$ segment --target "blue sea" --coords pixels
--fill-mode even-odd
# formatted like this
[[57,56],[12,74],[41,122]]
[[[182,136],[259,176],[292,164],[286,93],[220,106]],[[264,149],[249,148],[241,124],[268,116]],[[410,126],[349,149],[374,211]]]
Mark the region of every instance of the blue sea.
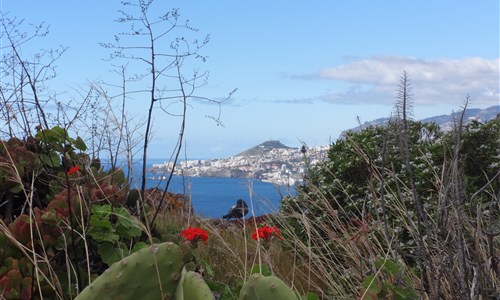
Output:
[[[293,195],[295,191],[294,187],[280,186],[274,184],[253,179],[235,178],[201,177],[191,177],[173,176],[172,181],[169,187],[170,192],[187,194],[191,199],[193,207],[195,213],[206,218],[221,218],[231,207],[240,198],[246,201],[250,209],[255,216],[276,212],[279,208],[280,203],[282,196]],[[161,174],[157,174],[147,173],[147,188],[152,188],[157,187],[164,188],[167,180],[149,179],[152,177],[158,178]],[[148,168],[154,164],[163,163],[165,160],[154,159],[148,160]],[[138,172],[139,167],[134,171]]]

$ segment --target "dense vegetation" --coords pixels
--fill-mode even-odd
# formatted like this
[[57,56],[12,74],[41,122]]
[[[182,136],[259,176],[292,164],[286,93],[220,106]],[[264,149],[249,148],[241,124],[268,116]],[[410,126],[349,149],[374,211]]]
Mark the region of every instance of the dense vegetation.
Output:
[[[371,275],[365,278],[364,285],[373,297],[388,297],[394,293],[409,295],[411,290],[431,298],[473,299],[479,295],[493,299],[499,295],[498,279],[500,274],[498,255],[500,229],[500,117],[483,124],[474,120],[465,126],[458,119],[454,131],[444,133],[434,124],[427,124],[408,120],[404,131],[401,120],[394,120],[385,127],[370,127],[358,132],[351,132],[331,146],[327,160],[310,168],[307,184],[302,187],[297,197],[286,199],[282,205],[283,217],[292,235],[299,238],[316,255],[329,257],[330,268],[319,262],[324,267],[351,282],[362,280],[346,274],[353,274],[352,266],[356,265],[366,274],[379,274],[385,270],[377,261],[391,262],[398,271],[399,276],[414,276],[413,280]],[[353,258],[352,249],[342,244],[352,242],[358,246]],[[344,270],[344,276],[334,269]],[[337,287],[343,291],[350,287]]]
[[[437,293],[437,297],[452,298],[461,297],[465,286],[470,294],[494,297],[498,291],[498,265],[496,254],[499,244],[499,156],[500,117],[485,123],[471,122],[460,131],[443,133],[435,125],[409,121],[410,175],[398,142],[398,126],[393,123],[385,127],[371,127],[359,132],[351,133],[331,146],[328,159],[310,169],[306,186],[300,187],[297,196],[284,199],[281,212],[267,221],[279,227],[283,240],[273,239],[273,228],[260,247],[248,238],[253,229],[232,224],[221,225],[207,220],[199,220],[182,207],[188,204],[187,199],[171,199],[155,228],[147,228],[150,215],[136,212],[134,203],[141,197],[138,190],[130,190],[121,169],[104,171],[97,160],[93,160],[85,153],[86,145],[79,137],[73,138],[61,127],[38,131],[36,135],[25,140],[14,138],[2,142],[0,154],[0,175],[2,196],[1,261],[0,283],[4,297],[12,299],[36,297],[62,298],[73,297],[109,265],[156,242],[167,241],[183,244],[180,232],[191,223],[208,229],[210,240],[207,244],[187,251],[190,269],[201,271],[213,291],[225,300],[235,298],[241,286],[241,279],[253,272],[278,275],[304,295],[308,291],[327,299],[331,297],[346,298],[352,297],[413,299]],[[161,197],[161,193],[149,193],[148,204]],[[416,201],[422,201],[423,215],[417,211]],[[145,203],[144,213],[151,211]],[[295,274],[290,273],[292,263]]]
[[[119,22],[131,25],[130,32],[103,46],[111,50],[111,57],[122,80],[118,85],[94,83],[81,99],[63,102],[44,88],[55,75],[54,64],[65,51],[42,50],[29,58],[22,56],[21,48],[47,34],[42,26],[34,27],[34,33],[20,31],[23,22],[1,15],[2,34],[8,41],[0,68],[6,76],[0,91],[0,116],[5,125],[0,131],[0,299],[89,299],[102,297],[130,299],[308,299],[498,299],[500,295],[500,117],[486,123],[457,121],[455,131],[443,133],[436,125],[410,121],[407,73],[403,75],[396,107],[397,116],[387,127],[371,127],[348,135],[332,144],[326,161],[312,167],[304,155],[308,169],[306,184],[298,188],[297,196],[284,197],[279,214],[234,221],[206,220],[193,215],[188,196],[169,193],[169,178],[164,189],[145,189],[145,167],[155,111],[159,106],[167,116],[180,117],[179,140],[171,155],[176,162],[182,149],[187,107],[203,99],[219,104],[194,93],[207,78],[198,70],[188,77],[183,69],[206,59],[200,52],[209,39],[191,42],[178,35],[177,30],[186,29],[189,37],[197,31],[186,22],[180,22],[178,9],[151,20],[153,0],[134,3],[126,2]],[[147,96],[149,108],[142,123],[136,123],[126,112],[128,98],[138,94]],[[135,63],[146,65],[144,73],[126,74],[127,67]],[[138,162],[143,175],[137,183],[129,175]],[[108,158],[109,166],[101,166],[100,156]],[[128,164],[119,167],[117,158],[123,158]],[[175,163],[166,178],[174,173]]]

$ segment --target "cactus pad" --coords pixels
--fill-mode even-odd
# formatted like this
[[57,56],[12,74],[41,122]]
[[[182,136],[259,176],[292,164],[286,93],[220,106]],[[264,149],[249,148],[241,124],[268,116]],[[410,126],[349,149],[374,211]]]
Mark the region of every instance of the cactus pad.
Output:
[[251,275],[250,279],[244,284],[240,292],[239,300],[252,300],[256,299],[265,300],[274,300],[278,299],[283,300],[297,300],[297,298],[291,288],[290,288],[280,279],[274,276],[265,276],[256,273]]
[[214,297],[210,289],[200,274],[192,271],[188,271],[184,268],[182,273],[182,277],[180,282],[177,288],[176,295],[176,300],[213,300]]
[[152,245],[137,252],[115,263],[86,288],[74,300],[117,299],[175,299],[174,294],[179,281],[181,277],[181,272],[183,267],[182,254],[180,248],[176,245],[169,242],[156,245]]

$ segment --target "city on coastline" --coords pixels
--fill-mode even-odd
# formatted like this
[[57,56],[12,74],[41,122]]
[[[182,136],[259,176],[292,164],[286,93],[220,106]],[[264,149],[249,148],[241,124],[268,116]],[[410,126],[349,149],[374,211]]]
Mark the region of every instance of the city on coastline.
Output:
[[[274,183],[279,185],[294,186],[302,183],[307,168],[326,158],[330,145],[325,146],[292,148],[284,145],[278,141],[272,139],[230,158],[220,159],[194,160],[180,161],[176,167],[175,174],[179,175],[197,177],[254,178],[261,181]],[[484,109],[470,108],[462,112],[455,112],[449,115],[440,115],[421,120],[421,122],[437,124],[443,131],[448,131],[455,127],[455,122],[463,115],[465,123],[472,121],[485,122],[495,118],[499,113],[499,107],[495,105]],[[172,162],[165,162],[161,164],[155,164],[148,170],[154,175],[151,179],[160,179],[172,169]],[[381,118],[363,124],[345,131],[340,135],[339,139],[345,138],[346,132],[352,131],[356,132],[371,126],[385,126],[391,118]]]
[[[285,146],[278,141],[268,141],[232,157],[221,159],[193,160],[180,161],[176,167],[175,174],[184,176],[199,177],[254,178],[261,181],[273,183],[278,185],[291,186],[300,185],[303,181],[304,175],[308,167],[314,165],[325,158],[328,152],[329,146],[322,146],[307,148],[304,146],[300,148],[294,148]],[[155,175],[151,179],[160,179],[164,176],[165,172],[169,172],[172,168],[172,162],[165,162],[161,164],[153,164],[149,171]]]

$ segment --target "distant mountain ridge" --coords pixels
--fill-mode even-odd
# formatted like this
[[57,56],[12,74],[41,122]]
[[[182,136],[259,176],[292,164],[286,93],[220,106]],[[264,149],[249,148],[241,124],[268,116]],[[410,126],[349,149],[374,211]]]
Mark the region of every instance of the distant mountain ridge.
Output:
[[[500,106],[498,105],[482,109],[478,108],[474,108],[466,109],[464,115],[464,123],[467,124],[472,120],[476,120],[483,123],[493,119],[497,117],[500,112]],[[458,111],[447,115],[442,115],[434,116],[418,120],[422,122],[435,123],[444,131],[448,131],[454,129],[454,122],[460,118],[462,111]],[[345,130],[341,133],[340,138],[344,137],[346,132],[351,131],[360,131],[365,128],[372,126],[385,126],[389,122],[390,118],[379,118],[374,120],[366,122],[356,127],[351,129]]]
[[280,141],[276,140],[270,140],[262,143],[258,145],[244,151],[236,155],[236,157],[241,156],[261,156],[269,152],[270,150],[275,149],[291,149],[292,147],[287,146],[281,143]]

